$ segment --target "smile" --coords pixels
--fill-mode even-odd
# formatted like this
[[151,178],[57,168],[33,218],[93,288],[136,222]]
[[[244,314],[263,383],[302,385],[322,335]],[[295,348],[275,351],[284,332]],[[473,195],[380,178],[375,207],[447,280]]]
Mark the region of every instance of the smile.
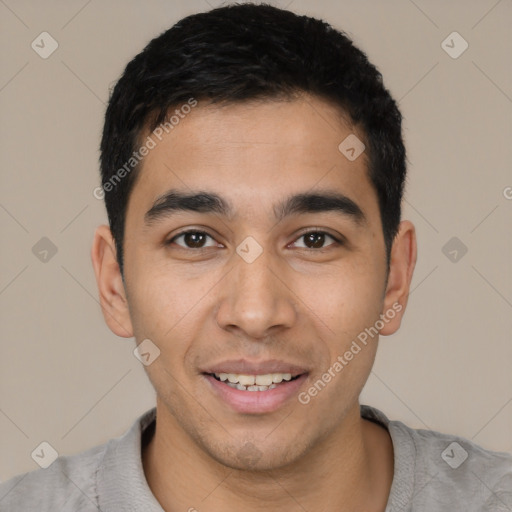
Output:
[[279,384],[293,380],[299,377],[300,375],[293,376],[289,373],[272,373],[261,375],[233,374],[223,373],[214,373],[213,377],[231,387],[243,391],[265,391],[276,388]]
[[273,373],[257,375],[243,374],[213,373],[203,373],[202,375],[208,385],[209,389],[217,399],[234,411],[245,414],[257,414],[273,412],[282,407],[300,392],[301,388],[308,377],[308,373],[304,373],[293,376],[289,373]]

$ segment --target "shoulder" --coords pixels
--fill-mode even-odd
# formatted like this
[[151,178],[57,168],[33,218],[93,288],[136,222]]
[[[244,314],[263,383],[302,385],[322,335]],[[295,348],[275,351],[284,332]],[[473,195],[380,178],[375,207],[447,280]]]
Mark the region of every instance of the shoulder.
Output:
[[[141,437],[143,432],[151,432],[150,425],[154,427],[156,412],[154,408],[141,415],[124,434],[105,443],[75,455],[59,457],[45,469],[41,469],[17,476],[0,485],[0,511],[5,512],[36,511],[41,512],[85,512],[103,510],[150,510],[147,506],[148,502],[157,510],[156,504],[145,482],[141,459]],[[116,506],[122,502],[122,506]]]
[[485,495],[485,489],[494,494],[496,498],[501,494],[507,492],[509,495],[506,504],[512,504],[512,454],[488,450],[468,439],[461,437],[428,430],[416,430],[410,429],[410,434],[418,452],[418,467],[424,470],[435,469],[439,471],[438,478],[456,485],[461,489],[481,495]]
[[35,470],[15,477],[5,482],[0,485],[0,509],[4,512],[14,512],[29,510],[37,510],[41,512],[60,510],[78,510],[82,511],[97,510],[96,473],[100,467],[108,442],[75,455],[58,457],[48,468]]
[[512,454],[488,450],[468,439],[431,430],[409,428],[401,422],[391,422],[391,428],[400,433],[397,437],[401,439],[409,438],[414,456],[414,502],[418,506],[435,507],[439,508],[461,506],[468,511],[492,511],[496,512],[512,510]]
[[386,426],[393,441],[395,464],[395,471],[390,498],[392,505],[388,510],[451,510],[507,512],[512,511],[512,454],[489,450],[464,437],[443,433],[433,430],[412,428],[399,421],[390,421],[382,412],[364,405],[362,409],[363,416]]

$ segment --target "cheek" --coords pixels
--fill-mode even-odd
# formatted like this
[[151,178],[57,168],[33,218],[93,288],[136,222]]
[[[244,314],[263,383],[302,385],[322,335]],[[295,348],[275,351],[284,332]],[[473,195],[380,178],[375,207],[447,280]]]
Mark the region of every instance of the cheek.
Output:
[[322,330],[328,338],[338,340],[335,345],[343,345],[349,337],[355,336],[366,327],[373,324],[378,317],[381,307],[380,291],[383,286],[382,278],[375,267],[360,260],[356,265],[354,257],[354,263],[347,261],[334,265],[326,272],[305,278],[297,278],[292,289],[314,315],[307,314],[316,321],[318,328]]
[[321,368],[313,380],[311,391],[312,395],[317,393],[319,398],[317,407],[325,407],[326,413],[335,402],[340,406],[335,414],[342,414],[344,404],[356,399],[359,395],[368,377],[375,358],[378,336],[372,328],[379,318],[381,307],[380,289],[384,286],[377,265],[372,266],[371,262],[364,263],[360,257],[358,265],[347,261],[338,265],[328,278],[316,279],[316,286],[312,286],[313,282],[303,283],[299,293],[306,294],[307,302],[314,314],[307,313],[315,324],[314,329],[321,338],[326,351]]
[[345,323],[339,321],[335,332],[328,338],[324,338],[329,351],[328,360],[311,380],[310,385],[299,398],[300,403],[309,403],[318,410],[314,413],[320,416],[324,414],[329,417],[328,425],[334,426],[339,423],[346,412],[347,405],[356,402],[367,380],[374,362],[377,348],[378,334],[368,335],[367,330],[376,321],[368,314],[362,315],[359,310],[358,316],[351,315],[349,311],[343,316],[349,319]]
[[164,336],[167,332],[175,334],[174,326],[179,325],[181,332],[183,320],[195,310],[200,303],[202,297],[206,295],[212,285],[208,286],[208,276],[201,279],[192,279],[184,277],[179,272],[170,270],[162,271],[154,265],[149,265],[137,273],[137,279],[131,282],[130,307],[137,319],[136,323],[138,327],[143,327]]
[[217,290],[215,286],[223,281],[215,272],[202,273],[201,277],[186,275],[176,269],[163,271],[156,265],[149,265],[136,274],[138,279],[130,282],[129,302],[135,338],[140,342],[148,337],[160,349],[159,364],[145,367],[152,381],[161,377],[165,379],[165,375],[158,375],[166,370],[175,375],[179,375],[183,378],[190,368],[186,368],[190,360],[190,351],[194,349],[194,342],[208,336],[205,332],[213,320],[207,316],[211,309],[211,304]]
[[144,369],[157,393],[173,410],[178,418],[180,410],[184,410],[182,383],[187,377],[186,359],[192,342],[197,336],[198,321],[197,316],[200,312],[201,304],[200,300],[204,295],[204,288],[198,281],[190,282],[181,279],[177,276],[154,271],[154,266],[153,271],[139,274],[138,281],[132,283],[133,292],[130,299],[135,338],[139,341],[149,338],[160,350],[158,358]]

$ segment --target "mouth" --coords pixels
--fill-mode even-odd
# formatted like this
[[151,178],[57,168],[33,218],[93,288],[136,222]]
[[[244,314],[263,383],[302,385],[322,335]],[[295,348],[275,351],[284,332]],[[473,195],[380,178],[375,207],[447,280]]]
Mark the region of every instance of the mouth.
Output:
[[242,391],[257,392],[266,391],[277,388],[277,387],[300,378],[302,374],[293,375],[289,373],[272,373],[261,375],[235,374],[220,373],[205,373],[219,382],[221,382],[234,389]]
[[244,414],[260,414],[273,412],[293,401],[306,381],[309,373],[294,374],[289,373],[253,374],[236,374],[203,372],[202,376],[206,382],[209,392],[213,393],[214,397],[233,411]]

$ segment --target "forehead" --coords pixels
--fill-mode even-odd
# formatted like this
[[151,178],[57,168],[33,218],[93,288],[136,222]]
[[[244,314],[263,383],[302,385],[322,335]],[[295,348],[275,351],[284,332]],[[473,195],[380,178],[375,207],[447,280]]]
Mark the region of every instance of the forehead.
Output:
[[275,204],[292,193],[314,192],[316,188],[338,191],[362,205],[362,209],[372,208],[371,201],[376,202],[376,196],[367,175],[367,156],[365,152],[351,162],[339,148],[340,144],[349,136],[364,140],[364,133],[349,124],[340,111],[331,104],[315,97],[304,96],[299,99],[287,101],[255,101],[224,105],[198,105],[187,114],[182,116],[168,133],[148,133],[156,145],[144,159],[130,196],[129,210],[148,210],[157,199],[170,189],[212,191],[227,199],[235,211],[239,208],[253,210],[259,206]]

